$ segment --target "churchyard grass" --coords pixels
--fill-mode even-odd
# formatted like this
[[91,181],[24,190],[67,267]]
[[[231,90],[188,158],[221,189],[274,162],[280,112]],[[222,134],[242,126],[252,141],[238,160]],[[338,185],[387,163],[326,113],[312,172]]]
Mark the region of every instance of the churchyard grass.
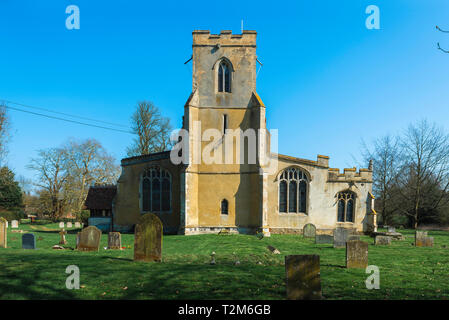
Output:
[[[19,228],[36,234],[37,250],[21,250],[21,234],[8,231],[8,249],[0,249],[0,299],[286,299],[284,256],[292,254],[320,254],[322,295],[327,299],[449,299],[449,231],[429,231],[429,236],[434,236],[435,247],[414,248],[414,230],[398,230],[406,236],[405,240],[392,242],[391,246],[374,246],[372,238],[363,235],[360,239],[369,243],[368,265],[377,265],[380,270],[380,289],[366,290],[365,280],[369,275],[362,269],[345,269],[345,248],[334,249],[331,244],[314,244],[315,240],[296,235],[274,235],[259,240],[256,236],[234,235],[163,236],[162,263],[133,262],[134,234],[122,234],[122,246],[127,248],[121,251],[104,249],[107,245],[107,234],[103,234],[99,252],[79,252],[71,250],[55,250],[50,248],[60,240],[58,224],[39,225],[21,224]],[[80,270],[80,289],[67,290],[65,283],[68,276],[65,272],[68,265],[77,265]],[[66,237],[69,247],[75,248],[76,228],[70,228]],[[275,246],[282,254],[273,254],[267,249],[268,245]],[[211,254],[214,250],[216,265],[210,265]],[[234,264],[236,260],[240,261],[239,265]]]

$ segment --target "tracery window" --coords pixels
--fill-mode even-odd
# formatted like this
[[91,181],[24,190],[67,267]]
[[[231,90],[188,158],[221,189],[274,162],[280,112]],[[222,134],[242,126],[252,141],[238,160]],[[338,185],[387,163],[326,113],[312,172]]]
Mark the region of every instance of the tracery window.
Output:
[[231,69],[227,62],[224,60],[220,62],[218,69],[218,92],[231,92]]
[[308,184],[309,180],[307,176],[304,171],[298,168],[288,168],[281,173],[279,180],[279,212],[287,213],[307,213],[307,208]]
[[342,192],[338,193],[337,217],[337,221],[340,222],[354,222],[355,197],[354,193],[350,191],[346,191]]
[[142,204],[142,212],[165,212],[171,210],[171,174],[166,170],[159,167],[150,167],[144,171],[141,182]]

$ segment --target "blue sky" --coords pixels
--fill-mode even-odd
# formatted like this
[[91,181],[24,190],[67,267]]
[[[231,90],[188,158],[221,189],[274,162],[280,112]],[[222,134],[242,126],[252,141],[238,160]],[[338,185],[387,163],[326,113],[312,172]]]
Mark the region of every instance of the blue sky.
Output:
[[[425,117],[449,129],[449,56],[436,49],[437,42],[449,49],[449,35],[436,31],[435,25],[449,29],[449,1],[398,0],[292,1],[193,1],[178,2],[170,1],[26,1],[0,0],[0,101],[4,99],[90,118],[127,125],[138,100],[152,100],[172,122],[174,127],[180,127],[184,104],[191,91],[191,64],[183,64],[191,55],[191,32],[195,29],[205,29],[217,34],[224,29],[239,33],[243,18],[245,29],[258,31],[258,56],[263,65],[257,79],[257,91],[267,107],[268,127],[279,129],[279,153],[315,160],[318,153],[330,156],[330,166],[343,168],[355,165],[353,158],[359,156],[361,139],[368,141],[388,133],[398,133],[410,123]],[[8,164],[16,173],[31,178],[34,174],[25,167],[39,149],[59,146],[70,138],[95,138],[119,160],[124,157],[126,148],[131,143],[132,135],[76,125],[10,110],[12,134]],[[66,30],[66,7],[73,4],[80,8],[81,30]],[[365,26],[367,5],[377,5],[380,10],[380,30],[368,30]]]

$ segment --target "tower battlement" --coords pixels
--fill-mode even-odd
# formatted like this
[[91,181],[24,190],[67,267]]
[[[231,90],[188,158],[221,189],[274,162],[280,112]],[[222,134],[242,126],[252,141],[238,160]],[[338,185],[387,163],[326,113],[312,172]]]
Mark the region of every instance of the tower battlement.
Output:
[[242,34],[232,34],[232,30],[223,30],[218,34],[211,34],[209,30],[196,30],[192,32],[193,38],[193,47],[198,46],[215,46],[218,44],[224,46],[245,46],[256,47],[256,42],[257,32],[252,30],[243,30]]

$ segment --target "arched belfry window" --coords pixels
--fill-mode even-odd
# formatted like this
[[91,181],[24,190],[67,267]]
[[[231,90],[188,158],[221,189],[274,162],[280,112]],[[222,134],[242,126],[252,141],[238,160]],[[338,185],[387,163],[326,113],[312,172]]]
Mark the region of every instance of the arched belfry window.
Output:
[[219,64],[218,69],[218,92],[231,92],[231,74],[232,68],[230,65],[230,63],[225,60],[221,60]]
[[279,212],[288,213],[307,213],[307,207],[308,187],[309,179],[305,172],[301,169],[292,167],[287,169],[283,171],[279,177]]
[[141,206],[142,212],[166,212],[171,210],[171,186],[172,182],[171,175],[168,171],[159,167],[151,167],[146,169],[142,175],[141,186]]
[[337,217],[337,221],[340,222],[354,222],[355,199],[355,195],[353,192],[349,191],[345,191],[343,192],[339,192],[338,194]]
[[226,215],[228,214],[228,201],[225,199],[224,198],[221,202],[221,214]]

